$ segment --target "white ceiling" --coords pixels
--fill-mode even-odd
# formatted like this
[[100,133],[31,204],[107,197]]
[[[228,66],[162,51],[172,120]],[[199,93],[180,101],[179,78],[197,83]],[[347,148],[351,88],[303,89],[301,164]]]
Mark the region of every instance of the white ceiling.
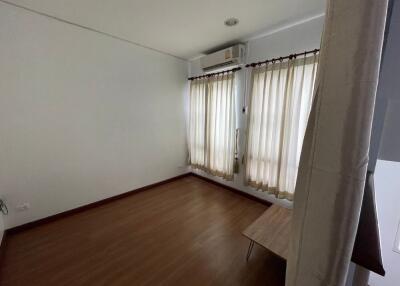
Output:
[[[325,0],[172,0],[17,0],[8,0],[9,2],[74,23],[110,34],[183,59],[190,59],[224,44],[234,41],[247,39],[258,34],[315,16],[324,12],[325,6]],[[224,20],[230,17],[237,17],[241,23],[234,27],[224,27]]]

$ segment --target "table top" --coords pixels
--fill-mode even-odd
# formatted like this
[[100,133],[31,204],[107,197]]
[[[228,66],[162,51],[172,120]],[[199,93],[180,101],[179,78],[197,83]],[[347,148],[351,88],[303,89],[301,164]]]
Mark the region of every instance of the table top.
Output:
[[276,205],[272,205],[258,218],[241,233],[261,246],[262,246],[284,259],[287,259],[288,253],[290,234],[292,210],[282,207]]

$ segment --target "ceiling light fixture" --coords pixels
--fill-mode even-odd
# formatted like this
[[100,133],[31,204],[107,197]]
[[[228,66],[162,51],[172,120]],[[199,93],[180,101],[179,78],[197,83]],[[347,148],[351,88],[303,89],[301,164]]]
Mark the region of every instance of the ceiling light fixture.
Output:
[[231,27],[236,25],[240,22],[239,21],[237,18],[231,17],[233,18],[229,18],[225,20],[224,24],[229,27]]

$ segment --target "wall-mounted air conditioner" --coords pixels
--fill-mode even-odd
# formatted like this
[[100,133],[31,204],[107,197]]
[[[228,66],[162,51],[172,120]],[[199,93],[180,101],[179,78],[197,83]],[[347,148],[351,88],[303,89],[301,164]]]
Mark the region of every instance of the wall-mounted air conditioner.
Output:
[[245,45],[241,44],[238,44],[222,50],[221,50],[205,56],[200,59],[201,66],[204,72],[208,72],[232,66],[236,66],[244,63],[245,57]]

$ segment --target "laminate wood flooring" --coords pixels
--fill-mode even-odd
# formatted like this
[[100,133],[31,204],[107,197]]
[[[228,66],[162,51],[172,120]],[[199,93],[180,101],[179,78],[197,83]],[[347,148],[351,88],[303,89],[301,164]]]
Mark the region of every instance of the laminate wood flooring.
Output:
[[266,210],[267,206],[255,201],[193,176],[188,176],[121,199],[117,200],[23,231],[8,235],[0,272],[0,286],[35,285],[46,286],[87,285],[178,285],[193,286],[222,285],[284,285],[285,261],[259,246],[255,245],[250,260],[246,263],[246,254],[249,240],[240,233]]

